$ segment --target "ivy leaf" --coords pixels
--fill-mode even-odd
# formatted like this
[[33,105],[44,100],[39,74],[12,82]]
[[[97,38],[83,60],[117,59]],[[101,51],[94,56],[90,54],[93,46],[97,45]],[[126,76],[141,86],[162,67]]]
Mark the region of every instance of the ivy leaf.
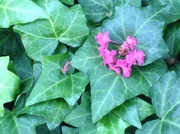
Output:
[[131,35],[138,39],[139,45],[137,45],[137,48],[141,49],[146,54],[145,61],[144,65],[146,65],[153,62],[158,59],[164,56],[168,51],[168,49],[162,37],[162,32],[164,27],[164,23],[162,19],[164,15],[164,8],[166,7],[153,7],[149,6],[144,8],[136,8],[131,6],[127,4],[123,5],[125,6],[119,7],[115,7],[115,12],[113,16],[111,18],[104,22],[102,30],[104,32],[109,31],[109,33],[111,40],[121,43],[126,40],[126,37],[130,35]]
[[22,115],[17,117],[12,113],[14,112],[11,112],[7,110],[6,109],[5,114],[3,118],[0,118],[0,127],[1,133],[6,134],[23,134],[21,133],[32,134],[37,132],[35,132],[35,128],[38,124],[39,125],[43,123],[43,119],[37,116],[31,116],[24,114],[26,115]]
[[9,55],[12,60],[15,56],[21,55],[22,51],[23,53],[24,51],[23,45],[19,36],[19,35],[14,32],[13,31],[12,27],[8,28],[0,29],[0,55],[3,56]]
[[53,130],[49,130],[46,124],[42,124],[42,125],[36,127],[36,134],[61,134],[61,130],[60,126],[57,127]]
[[[139,98],[134,98],[129,100],[128,100],[118,107],[114,109],[97,122],[97,128],[99,133],[103,133],[108,134],[113,132],[113,134],[124,134],[125,129],[131,125],[135,124],[139,126],[140,126],[139,121],[139,119],[142,121],[144,119],[153,113],[154,113],[152,106],[153,105],[151,105]],[[136,118],[140,118],[138,119]],[[122,110],[124,111],[121,111]],[[131,114],[133,115],[130,115]]]
[[0,98],[1,96],[0,103],[0,117],[2,117],[4,113],[3,103],[4,105],[4,103],[12,101],[18,93],[19,91],[19,87],[21,83],[21,82],[20,78],[13,73],[8,70],[7,67],[9,63],[9,57],[0,57],[0,69],[1,67],[0,74],[1,74],[0,77],[0,89],[1,87],[0,94]]
[[83,92],[83,95],[81,99],[81,104],[68,115],[64,121],[69,124],[71,125],[79,128],[79,133],[84,134],[92,134],[97,133],[97,132],[95,124],[92,123],[91,108],[90,110],[91,105],[90,100],[90,96],[89,92],[85,92],[84,94]]
[[72,128],[64,126],[62,126],[62,133],[65,134],[79,134],[79,130],[76,128]]
[[169,57],[175,57],[179,54],[180,50],[179,41],[180,43],[180,25],[178,20],[177,22],[170,24],[167,26],[165,31],[164,38],[167,44],[169,49],[169,54],[168,52]]
[[0,22],[0,27],[3,28],[7,28],[11,25],[22,23],[26,23],[31,22],[37,19],[47,18],[45,12],[34,3],[32,1],[28,0],[16,0],[18,1],[10,0],[1,0],[0,3],[0,10],[1,14],[0,16],[0,20],[4,20]]
[[97,127],[99,133],[108,134],[112,133],[115,134],[124,134],[125,129],[129,126],[130,126],[129,124],[120,118],[115,114],[110,112],[111,113],[109,113],[99,121],[98,120]]
[[54,51],[56,48],[58,44],[58,40],[61,42],[73,47],[76,47],[81,45],[84,41],[88,34],[88,28],[87,28],[85,15],[84,15],[80,6],[78,5],[73,6],[70,8],[68,8],[62,4],[57,0],[44,0],[40,1],[37,1],[37,4],[42,8],[48,13],[48,18],[46,19],[41,20],[37,20],[34,22],[23,25],[15,25],[14,30],[20,34],[25,48],[28,55],[32,58],[36,60],[40,60],[42,55],[51,55]]
[[46,56],[42,57],[42,72],[40,76],[27,101],[27,106],[35,104],[41,102],[57,98],[64,98],[70,105],[74,105],[84,91],[85,87],[88,83],[89,82],[88,77],[85,73],[79,72],[72,74],[72,67],[68,68],[71,69],[66,73],[68,74],[64,74],[61,72],[61,68],[63,68],[66,62],[70,60],[70,55],[66,52],[67,53],[56,55],[50,56]]
[[180,108],[180,91],[179,87],[180,81],[180,77],[177,77],[176,73],[174,72],[168,72],[153,86],[151,90],[152,102],[155,112],[159,118],[159,119],[148,122],[143,125],[143,129],[137,131],[137,134],[145,134],[143,133],[150,134],[155,134],[153,133],[159,134],[166,133],[171,134],[180,133],[180,116],[179,112]]
[[95,42],[94,35],[96,35],[98,30],[97,31],[92,33],[92,36],[90,36],[83,46],[77,51],[73,58],[72,63],[73,66],[78,69],[85,72],[88,72],[90,76],[91,91],[91,95],[92,105],[91,104],[93,122],[95,122],[102,118],[105,115],[110,111],[117,106],[121,105],[125,100],[135,97],[136,95],[143,94],[149,96],[149,90],[152,86],[165,72],[166,70],[166,65],[164,61],[160,60],[156,61],[149,65],[144,67],[134,67],[130,78],[124,78],[120,75],[116,75],[114,72],[109,70],[108,67],[103,66],[103,61],[101,57],[100,58],[99,53],[97,49],[98,45]]
[[55,99],[53,100],[48,101],[44,102],[43,102],[27,107],[23,108],[19,114],[23,114],[25,113],[27,114],[41,116],[45,118],[47,123],[48,128],[51,130],[56,128],[65,118],[72,110],[72,108],[62,99]]
[[74,4],[74,0],[59,0],[62,2],[69,5],[73,5]]
[[139,118],[136,99],[133,99],[125,101],[122,105],[121,105],[113,110],[114,113],[115,111],[116,115],[117,115],[122,119],[128,123],[132,125],[136,126],[136,127],[141,129],[142,128]]
[[113,14],[114,6],[119,2],[116,0],[108,0],[110,1],[101,0],[95,1],[97,0],[78,0],[84,11],[87,18],[92,21],[95,22],[99,22],[108,17],[111,16],[112,12]]

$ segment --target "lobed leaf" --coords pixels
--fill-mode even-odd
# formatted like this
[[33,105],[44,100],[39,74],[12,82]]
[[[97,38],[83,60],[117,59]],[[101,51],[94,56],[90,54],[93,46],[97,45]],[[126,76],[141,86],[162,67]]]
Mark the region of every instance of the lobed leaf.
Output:
[[92,36],[89,37],[85,43],[76,53],[73,58],[72,63],[73,66],[78,69],[85,72],[88,72],[90,76],[91,91],[91,95],[92,105],[91,104],[93,122],[95,122],[102,118],[105,115],[110,111],[117,106],[121,104],[126,100],[134,97],[140,94],[144,94],[148,96],[149,94],[149,90],[165,72],[166,70],[166,65],[164,61],[160,60],[156,61],[149,65],[144,67],[134,67],[130,78],[124,78],[120,75],[115,74],[113,71],[108,70],[108,67],[103,66],[102,59],[99,55],[97,48],[98,47],[96,43],[95,42],[94,35],[98,33],[93,31]]
[[114,7],[115,5],[119,5],[120,3],[124,3],[125,0],[122,1],[112,0],[107,1],[103,0],[97,0],[99,1],[93,0],[78,0],[84,11],[87,18],[92,21],[95,22],[99,22],[106,18],[107,18],[112,15],[113,11],[114,11]]
[[142,134],[146,133],[148,134],[152,134],[157,133],[155,134],[167,133],[169,134],[180,133],[180,115],[178,111],[180,110],[180,91],[179,86],[180,82],[180,78],[178,77],[177,76],[175,72],[167,72],[159,81],[159,82],[154,85],[151,90],[152,102],[155,112],[160,119],[155,120],[148,122],[144,124],[142,130],[138,130],[137,133],[138,134]]
[[0,78],[0,97],[1,95],[0,104],[0,116],[1,118],[4,114],[4,109],[3,104],[7,102],[9,102],[15,99],[16,96],[19,92],[19,87],[21,83],[21,82],[20,78],[13,73],[9,71],[7,67],[8,67],[9,61],[9,57],[1,57],[0,60],[0,75],[1,73]]
[[52,100],[43,102],[27,107],[23,108],[19,114],[23,114],[25,113],[27,114],[41,116],[45,118],[48,128],[51,130],[55,129],[65,118],[72,110],[72,108],[62,99],[54,99],[56,100]]
[[45,17],[47,17],[45,12],[34,3],[30,0],[22,0],[21,1],[15,0],[17,1],[12,0],[1,0],[0,3],[0,14],[1,12],[0,19],[0,27],[3,28],[7,28],[12,25],[17,24],[32,22],[37,19],[47,18]]
[[65,122],[71,125],[79,128],[79,133],[82,134],[92,134],[97,133],[97,130],[95,124],[92,123],[92,119],[90,105],[91,105],[90,100],[90,96],[89,92],[84,92],[86,93],[83,93],[81,100],[81,104],[75,109],[66,117]]
[[162,37],[162,33],[164,25],[164,22],[162,18],[164,17],[164,11],[165,7],[152,7],[150,6],[142,8],[136,8],[131,6],[127,4],[123,5],[125,6],[119,7],[115,7],[115,12],[113,16],[109,19],[104,22],[102,26],[102,31],[104,32],[108,31],[110,36],[111,40],[118,42],[121,44],[123,43],[127,36],[131,35],[137,39],[139,43],[139,45],[137,45],[137,48],[142,50],[145,54],[145,61],[144,65],[146,65],[153,62],[158,59],[164,56],[168,51],[168,49]]
[[66,52],[67,53],[57,55],[49,56],[44,56],[42,59],[42,67],[43,69],[36,84],[31,93],[27,101],[27,106],[35,104],[41,102],[53,99],[59,98],[63,98],[67,101],[69,105],[74,105],[84,91],[85,87],[88,83],[89,82],[88,78],[86,74],[82,72],[78,72],[74,74],[70,74],[72,73],[72,69],[70,66],[69,71],[66,75],[61,72],[61,68],[63,68],[66,62],[71,60],[71,56]]
[[24,134],[22,133],[30,134],[34,134],[36,133],[35,128],[36,126],[41,124],[43,123],[43,119],[37,116],[30,116],[25,114],[25,115],[20,116],[16,117],[11,111],[6,110],[5,113],[4,117],[2,118],[0,118],[0,127],[1,133],[6,134]]
[[73,5],[74,4],[74,0],[59,0],[62,2],[69,5]]
[[81,45],[88,34],[88,29],[86,23],[86,19],[84,15],[80,6],[76,5],[70,8],[68,8],[62,4],[57,0],[53,0],[49,1],[47,0],[43,0],[41,1],[37,1],[37,4],[46,11],[48,15],[48,19],[37,20],[31,23],[30,23],[23,25],[18,25],[14,26],[14,30],[20,34],[22,39],[23,44],[28,55],[32,58],[36,60],[40,60],[42,55],[51,55],[55,50],[58,44],[58,40],[61,42],[73,47],[76,47]]

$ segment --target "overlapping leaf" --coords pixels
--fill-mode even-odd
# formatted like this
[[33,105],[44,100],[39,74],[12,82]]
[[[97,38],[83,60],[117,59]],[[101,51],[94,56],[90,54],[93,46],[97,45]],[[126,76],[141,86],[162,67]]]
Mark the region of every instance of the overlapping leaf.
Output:
[[79,134],[79,132],[77,128],[72,128],[64,126],[62,128],[62,133],[65,134]]
[[176,22],[171,24],[167,26],[164,36],[164,37],[169,49],[169,54],[168,52],[169,57],[175,57],[179,54],[180,50],[179,41],[180,43],[180,22],[178,21]]
[[33,104],[57,98],[64,98],[70,105],[74,105],[81,95],[85,89],[85,86],[89,83],[88,78],[86,74],[81,72],[78,72],[74,74],[70,74],[72,73],[72,67],[69,68],[69,72],[66,73],[68,74],[63,74],[60,69],[64,67],[64,66],[67,61],[71,60],[71,59],[70,55],[66,52],[67,53],[56,55],[50,56],[46,56],[42,58],[42,67],[43,69],[41,74],[27,101],[27,105],[33,105]]
[[88,19],[93,21],[94,22],[99,22],[108,17],[113,13],[114,7],[116,5],[120,5],[120,3],[124,3],[126,1],[124,0],[120,1],[114,0],[104,1],[106,0],[97,0],[99,1],[93,0],[78,0],[84,11],[86,16],[87,16]]
[[76,109],[72,111],[73,112],[69,114],[65,120],[65,122],[75,127],[78,127],[79,129],[79,133],[82,134],[92,134],[97,133],[96,127],[95,124],[92,123],[92,119],[90,105],[91,107],[90,98],[90,94],[87,92],[85,92],[82,97],[81,99],[81,103]]
[[11,57],[13,60],[14,56],[22,55],[20,54],[24,52],[24,50],[23,45],[19,36],[19,35],[14,32],[13,31],[12,27],[8,28],[0,29],[0,54],[1,56],[5,56],[7,55]]
[[43,123],[43,119],[37,116],[24,115],[17,117],[11,112],[7,110],[6,109],[5,114],[3,118],[0,118],[0,129],[2,134],[25,134],[23,133],[30,134],[34,134],[36,133],[35,129],[37,125],[39,125]]
[[123,5],[125,6],[115,8],[115,12],[113,16],[102,25],[103,29],[101,30],[104,32],[109,31],[111,39],[117,42],[121,43],[125,40],[127,36],[131,35],[137,38],[139,44],[137,47],[145,52],[146,56],[146,59],[144,65],[151,63],[156,60],[162,57],[166,54],[168,50],[166,45],[163,40],[162,36],[162,32],[164,25],[164,23],[162,19],[164,15],[164,11],[163,13],[165,7],[151,7],[151,6],[143,8],[136,8],[131,6],[127,4]]
[[23,43],[27,53],[30,57],[36,60],[40,60],[42,55],[50,55],[53,53],[56,48],[58,44],[58,40],[61,42],[74,47],[79,46],[81,45],[88,34],[88,29],[86,25],[86,19],[84,15],[80,6],[76,5],[70,8],[68,8],[62,4],[57,0],[45,0],[41,1],[37,1],[37,4],[42,8],[48,13],[48,19],[38,20],[34,22],[23,25],[15,25],[14,30],[20,34],[22,38]]
[[[141,120],[141,121],[150,115],[154,112],[152,107],[153,106],[149,104],[141,99],[137,98],[135,98],[127,101],[120,106],[116,108],[109,113],[99,121],[97,123],[97,128],[99,132],[100,133],[107,134],[111,133],[116,134],[124,134],[125,129],[131,125],[135,125],[139,126],[140,124],[139,119]],[[140,118],[138,119],[136,118]]]
[[26,107],[22,110],[20,111],[22,112],[18,114],[21,114],[26,113],[31,115],[35,115],[44,117],[47,123],[48,128],[51,130],[56,128],[65,118],[72,110],[72,108],[62,99],[54,99],[56,100],[52,100],[40,103],[27,107]]
[[96,122],[111,110],[117,106],[121,104],[126,100],[135,96],[141,94],[149,95],[149,90],[154,83],[164,74],[166,70],[166,66],[164,62],[161,60],[144,67],[134,67],[130,78],[124,78],[120,75],[116,75],[113,71],[110,71],[107,67],[103,66],[102,59],[99,55],[99,53],[97,49],[97,45],[95,42],[94,36],[98,32],[94,32],[88,39],[82,47],[77,52],[73,58],[72,65],[78,69],[89,73],[90,77],[91,89],[92,109],[92,113],[93,121]]
[[46,13],[34,3],[30,0],[23,0],[19,1],[9,0],[1,0],[0,3],[0,14],[1,12],[0,19],[0,27],[3,28],[7,28],[11,25],[23,23],[31,22],[37,19],[47,18],[46,17]]
[[177,77],[176,73],[174,72],[168,72],[161,78],[157,84],[155,84],[151,90],[152,96],[152,101],[155,111],[155,112],[160,119],[159,119],[145,123],[143,126],[142,130],[138,130],[137,133],[138,134],[145,134],[143,133],[150,134],[155,134],[153,133],[160,134],[164,133],[171,134],[176,134],[180,133],[180,112],[179,114],[180,106],[180,90],[179,86],[180,82],[180,77]]
[[1,73],[0,78],[0,97],[1,95],[0,104],[0,117],[2,117],[4,113],[4,109],[3,104],[7,102],[9,102],[15,99],[15,97],[19,91],[19,87],[21,82],[20,78],[13,73],[11,72],[7,69],[8,67],[9,61],[9,57],[1,57],[0,60],[0,75]]

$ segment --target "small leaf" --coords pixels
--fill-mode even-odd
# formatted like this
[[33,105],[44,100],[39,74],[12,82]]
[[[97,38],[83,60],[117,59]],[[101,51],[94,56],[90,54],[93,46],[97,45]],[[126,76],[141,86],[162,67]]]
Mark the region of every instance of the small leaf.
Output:
[[17,56],[21,55],[24,51],[23,45],[19,36],[19,35],[14,32],[13,31],[12,27],[8,28],[2,29],[0,29],[0,55],[4,56],[8,55],[12,59],[16,56]]
[[164,133],[171,134],[176,134],[180,133],[180,116],[179,112],[180,108],[180,90],[179,86],[180,82],[180,77],[176,77],[178,76],[174,73],[176,72],[168,72],[152,87],[151,91],[152,97],[152,103],[155,110],[155,112],[160,119],[155,120],[144,124],[142,130],[138,130],[137,133],[138,134],[145,134],[143,133],[150,134],[155,134],[153,133],[160,134]]
[[99,1],[93,0],[78,0],[84,11],[86,16],[87,16],[88,19],[93,21],[94,22],[99,22],[108,17],[111,15],[114,9],[114,7],[117,3],[119,1],[115,0],[108,0],[110,1],[102,0],[97,0]]
[[40,60],[42,55],[51,55],[55,50],[58,44],[58,40],[61,42],[73,47],[75,47],[79,46],[83,43],[87,36],[89,31],[86,24],[86,20],[85,16],[82,11],[81,7],[78,5],[76,5],[70,8],[68,8],[62,4],[57,0],[40,0],[42,1],[37,1],[37,5],[38,5],[45,10],[48,14],[48,18],[34,21],[34,22],[23,25],[18,25],[14,26],[14,30],[20,34],[22,39],[22,41],[28,55],[32,58],[39,61]]
[[24,133],[29,134],[33,134],[37,133],[35,132],[35,128],[36,126],[41,124],[43,123],[43,119],[37,116],[23,115],[17,117],[13,115],[13,113],[7,110],[6,109],[5,114],[3,118],[0,118],[0,129],[2,134],[24,134]]
[[22,114],[26,113],[31,115],[35,115],[44,117],[46,119],[47,125],[50,130],[55,129],[65,118],[72,110],[70,106],[62,99],[54,99],[56,100],[52,100],[40,103],[27,107],[26,107],[20,111],[22,112],[18,114]]
[[132,125],[136,126],[136,127],[141,129],[142,128],[139,118],[137,106],[137,103],[135,99],[130,99],[132,100],[128,100],[126,101],[121,105],[113,110],[113,112],[117,115],[122,119],[128,123]]
[[82,97],[81,100],[81,104],[75,109],[66,117],[65,122],[71,125],[79,128],[79,133],[82,134],[92,134],[97,133],[96,127],[95,124],[92,123],[92,119],[90,105],[91,105],[90,100],[90,94],[87,92],[85,92]]
[[21,83],[21,82],[20,78],[13,73],[8,70],[7,68],[9,61],[9,57],[0,57],[0,75],[1,73],[0,78],[0,99],[1,97],[0,102],[0,117],[2,117],[4,113],[3,103],[4,105],[4,103],[12,101],[18,93],[19,91],[19,87]]
[[15,0],[17,1],[11,0],[1,0],[0,3],[0,11],[1,15],[0,16],[0,20],[4,20],[2,21],[0,21],[0,27],[4,28],[8,28],[11,25],[22,23],[26,23],[31,22],[37,19],[47,18],[45,12],[34,3],[30,0],[20,0],[22,1]]
[[65,134],[79,134],[79,130],[76,128],[72,128],[64,126],[62,126],[62,133]]
[[50,130],[48,129],[46,124],[42,124],[42,125],[36,127],[36,134],[61,134],[61,130],[60,126],[56,127],[54,130]]
[[110,112],[111,113],[109,113],[99,121],[97,123],[97,128],[99,133],[102,134],[124,134],[125,129],[131,125],[129,124],[120,118],[115,114]]
[[84,92],[85,88],[89,81],[87,76],[85,73],[79,72],[72,74],[72,67],[70,67],[70,71],[66,74],[63,74],[60,69],[63,68],[65,63],[71,59],[71,56],[66,52],[67,53],[56,55],[50,56],[46,56],[42,58],[42,67],[43,69],[41,74],[38,80],[29,97],[27,101],[27,106],[35,104],[41,102],[57,98],[64,98],[70,105],[74,105],[79,98],[82,93]]
[[164,14],[164,7],[153,7],[149,6],[144,8],[136,8],[131,6],[127,4],[123,5],[125,6],[119,7],[115,7],[115,12],[113,16],[109,19],[103,23],[102,28],[103,26],[102,31],[104,32],[108,31],[110,36],[111,40],[118,42],[122,44],[124,40],[125,40],[127,36],[131,35],[137,39],[139,43],[137,46],[137,48],[142,50],[145,54],[145,61],[144,65],[146,65],[153,62],[158,59],[164,56],[168,51],[168,49],[162,37],[162,33],[164,26],[163,18]]
[[175,57],[179,54],[180,50],[179,41],[180,43],[180,24],[178,20],[177,22],[170,24],[167,26],[165,31],[164,38],[167,44],[169,49],[169,54],[168,52],[169,57]]

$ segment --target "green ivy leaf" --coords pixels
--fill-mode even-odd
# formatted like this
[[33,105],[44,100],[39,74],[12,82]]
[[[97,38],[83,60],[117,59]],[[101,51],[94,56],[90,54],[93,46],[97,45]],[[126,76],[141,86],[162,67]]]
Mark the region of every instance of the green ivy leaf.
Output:
[[78,0],[84,11],[87,18],[92,21],[95,22],[99,22],[108,17],[112,14],[114,10],[114,6],[122,2],[115,0],[111,0],[107,1],[103,0]]
[[35,115],[44,117],[46,119],[47,125],[50,130],[55,129],[65,118],[72,110],[72,108],[62,99],[54,99],[56,100],[52,100],[40,103],[27,107],[26,107],[20,111],[22,112],[18,114],[22,114],[26,113],[31,115]]
[[6,109],[5,114],[3,118],[0,118],[0,129],[2,134],[25,134],[23,133],[30,134],[35,134],[36,132],[35,133],[35,128],[36,126],[41,124],[43,123],[43,119],[37,116],[23,115],[17,117],[11,112],[7,110]]
[[150,134],[155,134],[153,133],[159,134],[166,133],[171,134],[175,134],[180,133],[180,116],[179,112],[180,108],[180,91],[179,87],[180,81],[180,77],[177,77],[176,73],[174,72],[168,72],[155,84],[151,90],[152,102],[155,112],[160,119],[155,120],[148,122],[146,122],[143,126],[142,130],[138,130],[137,133],[138,134],[145,134],[143,133]]
[[79,72],[72,74],[72,69],[71,65],[69,72],[66,73],[68,74],[64,74],[61,72],[61,68],[63,68],[66,62],[71,60],[71,56],[66,52],[67,53],[57,55],[49,56],[44,56],[42,59],[42,67],[43,69],[41,74],[38,80],[29,97],[27,101],[27,106],[35,104],[40,102],[49,100],[57,98],[64,98],[70,105],[74,105],[84,91],[85,87],[88,83],[89,82],[88,77],[85,73]]
[[62,2],[69,5],[73,5],[74,4],[74,0],[59,0]]
[[111,113],[109,113],[99,121],[98,120],[97,126],[98,132],[101,134],[111,134],[109,133],[118,134],[124,134],[125,129],[129,126],[130,126],[129,124],[120,118],[115,114],[110,112]]
[[48,14],[48,18],[46,19],[41,20],[37,20],[34,22],[23,25],[15,25],[14,30],[20,34],[25,48],[28,55],[32,58],[36,60],[40,60],[42,55],[51,55],[55,50],[58,44],[58,40],[61,42],[73,47],[76,47],[81,45],[84,41],[88,34],[88,28],[87,28],[85,15],[84,15],[80,6],[76,5],[70,8],[68,8],[62,4],[57,0],[41,0],[43,1],[38,1],[37,4],[45,10]]
[[4,103],[12,101],[18,93],[19,91],[19,87],[21,83],[21,82],[20,78],[13,73],[8,70],[7,67],[9,63],[9,57],[0,57],[0,69],[1,67],[0,74],[1,74],[0,77],[0,88],[1,86],[0,95],[0,117],[2,117],[4,113],[4,109],[3,105]]
[[81,104],[68,115],[64,121],[69,124],[71,125],[79,128],[79,133],[82,134],[92,134],[97,133],[96,127],[95,124],[92,123],[91,108],[90,110],[91,105],[90,100],[90,94],[87,92],[85,92],[82,97],[81,100]]
[[136,126],[136,127],[141,129],[142,127],[140,122],[137,104],[136,99],[132,99],[130,100],[125,101],[122,105],[121,105],[113,110],[114,114],[115,112],[116,114],[117,115],[122,119],[128,123],[132,125]]
[[42,125],[36,127],[36,134],[61,134],[61,130],[60,126],[57,127],[53,130],[49,130],[46,124],[42,124]]
[[78,69],[85,72],[88,72],[90,76],[91,91],[92,107],[91,105],[92,110],[92,114],[93,122],[96,122],[111,110],[117,106],[121,104],[126,100],[135,97],[136,95],[143,94],[149,96],[149,90],[152,86],[165,72],[166,70],[166,66],[165,62],[161,60],[154,62],[151,64],[147,66],[143,67],[134,67],[130,78],[124,78],[120,75],[116,75],[114,72],[109,70],[108,67],[103,66],[102,59],[99,55],[99,53],[97,49],[98,45],[95,42],[94,35],[98,33],[97,32],[93,32],[92,34],[85,43],[76,53],[73,58],[72,63],[73,66]]
[[164,56],[168,51],[168,49],[162,37],[162,33],[164,25],[163,19],[162,18],[164,15],[164,7],[153,7],[149,6],[144,8],[136,8],[131,6],[127,4],[123,5],[125,6],[119,7],[115,7],[115,12],[113,16],[111,18],[104,22],[102,30],[104,32],[109,31],[109,33],[111,40],[121,43],[125,40],[127,36],[131,35],[137,39],[139,43],[140,44],[136,47],[140,49],[146,54],[145,61],[144,65],[146,65],[153,62],[158,59]]
[[[149,104],[141,99],[137,98],[132,99],[128,100],[118,107],[114,109],[97,122],[97,128],[99,133],[107,134],[111,133],[116,134],[124,134],[125,129],[131,125],[135,124],[140,127],[141,126],[139,120],[140,119],[142,121],[144,119],[153,113],[154,113],[152,106],[152,105]],[[138,119],[136,118],[140,118]]]
[[0,32],[0,55],[3,56],[9,55],[13,60],[14,56],[16,56],[21,55],[22,51],[23,53],[24,51],[23,45],[19,36],[19,35],[14,32],[13,31],[12,27],[8,28],[6,28],[2,29],[1,27]]
[[0,20],[4,20],[2,21],[0,21],[0,27],[3,28],[7,28],[11,25],[22,23],[26,23],[31,22],[37,19],[47,18],[46,17],[46,13],[34,3],[30,0],[15,0],[17,1],[11,0],[1,0],[0,3],[0,11],[1,15],[0,16]]
[[180,50],[179,41],[180,43],[180,25],[178,20],[177,22],[170,24],[167,26],[165,31],[164,38],[167,44],[169,49],[169,54],[168,52],[169,57],[175,57],[179,54]]
[[79,130],[76,128],[72,128],[64,126],[62,126],[62,133],[65,134],[79,134]]

